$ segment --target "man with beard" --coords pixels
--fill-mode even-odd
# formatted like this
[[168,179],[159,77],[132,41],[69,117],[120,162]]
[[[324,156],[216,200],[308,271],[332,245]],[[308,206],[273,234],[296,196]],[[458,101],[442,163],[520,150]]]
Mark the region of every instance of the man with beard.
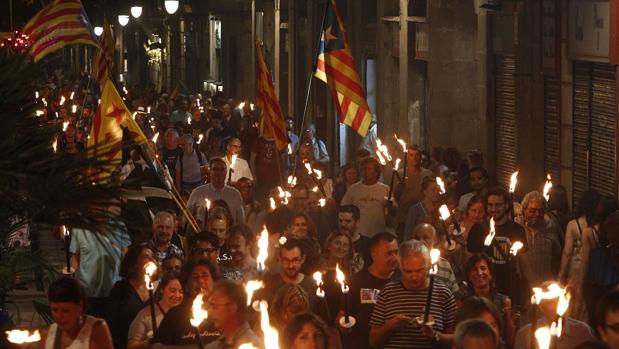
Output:
[[359,208],[353,205],[344,205],[339,208],[338,215],[338,229],[349,236],[353,244],[354,250],[361,255],[364,261],[364,267],[370,265],[371,261],[371,257],[370,248],[372,239],[362,235],[359,232],[359,225],[360,213]]
[[280,262],[280,269],[279,273],[265,276],[264,280],[265,286],[261,293],[264,299],[271,303],[273,297],[279,288],[285,284],[300,285],[310,296],[315,294],[315,284],[312,278],[300,273],[306,258],[306,254],[303,250],[301,242],[293,238],[289,238],[280,248],[279,252]]
[[[350,315],[354,317],[357,321],[357,325],[353,327],[352,331],[348,333],[341,328],[343,335],[344,348],[366,349],[370,349],[368,338],[370,330],[369,323],[373,308],[381,289],[390,281],[394,280],[397,275],[396,270],[398,263],[398,245],[396,237],[392,234],[388,233],[378,233],[370,240],[370,247],[372,258],[372,264],[367,268],[352,276],[350,280]],[[344,316],[341,311],[339,316]]]
[[[523,276],[530,274],[530,268],[522,256],[528,249],[526,235],[523,227],[510,219],[510,195],[501,187],[489,188],[485,203],[487,215],[495,221],[495,236],[490,246],[485,246],[484,241],[489,231],[488,225],[476,224],[470,231],[467,242],[467,248],[470,253],[480,253],[485,252],[491,259],[496,277],[495,282],[497,291],[511,298],[516,305],[523,305],[526,300],[527,291]],[[517,241],[523,242],[523,246],[516,257],[512,257],[509,252],[512,244]]]
[[399,234],[403,231],[409,209],[412,205],[418,202],[422,199],[421,190],[421,184],[424,178],[432,177],[432,171],[421,167],[421,149],[416,145],[410,145],[407,150],[407,160],[406,173],[400,172],[404,179],[395,189],[394,194],[398,204],[398,209],[396,217],[396,227]]
[[152,228],[153,230],[153,238],[149,243],[149,248],[153,251],[155,260],[160,267],[165,259],[170,255],[177,255],[183,258],[183,254],[182,250],[171,242],[172,237],[174,230],[174,218],[169,212],[161,211],[156,214],[153,220]]

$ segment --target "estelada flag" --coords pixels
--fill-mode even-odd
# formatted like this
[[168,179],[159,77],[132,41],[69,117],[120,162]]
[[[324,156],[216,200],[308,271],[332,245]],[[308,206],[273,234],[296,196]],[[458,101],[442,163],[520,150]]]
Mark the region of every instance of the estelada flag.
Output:
[[327,83],[334,95],[335,102],[341,122],[351,127],[362,136],[366,136],[372,119],[372,115],[367,103],[366,96],[357,73],[345,30],[334,0],[329,0],[327,4],[327,11],[323,25],[315,74],[317,78]]
[[78,0],[55,0],[36,14],[22,29],[22,33],[28,36],[31,46],[30,53],[36,63],[48,54],[57,50],[67,45],[80,43],[87,44],[99,47],[94,32],[80,1]]
[[109,23],[106,17],[104,19],[103,33],[100,38],[100,47],[95,58],[93,71],[94,73],[94,79],[99,82],[102,88],[106,80],[111,76],[114,60],[114,43]]
[[139,144],[148,141],[132,116],[130,112],[110,79],[106,79],[101,95],[101,100],[95,115],[88,142],[88,151],[90,157],[98,158],[110,161],[110,169],[100,177],[107,177],[120,163],[123,145],[123,127],[128,130],[134,142]]
[[256,40],[257,72],[258,76],[257,81],[256,103],[261,111],[261,120],[263,132],[263,136],[274,138],[278,150],[284,150],[289,142],[286,131],[286,123],[277,97],[275,93],[273,82],[265,61],[260,41]]

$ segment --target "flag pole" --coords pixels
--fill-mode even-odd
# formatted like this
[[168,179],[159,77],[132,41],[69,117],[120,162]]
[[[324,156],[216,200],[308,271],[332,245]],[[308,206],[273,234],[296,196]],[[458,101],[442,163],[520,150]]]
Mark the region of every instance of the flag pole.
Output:
[[[299,130],[299,139],[301,139],[306,117],[314,73],[316,71],[318,54],[320,47],[320,43],[322,39],[324,25],[326,20],[327,13],[330,5],[329,2],[333,0],[327,0],[324,11],[317,43],[314,53],[314,63],[309,75],[308,83],[305,101],[301,122]],[[296,153],[294,165],[292,170],[294,175],[298,162],[299,157],[300,143],[295,150]]]

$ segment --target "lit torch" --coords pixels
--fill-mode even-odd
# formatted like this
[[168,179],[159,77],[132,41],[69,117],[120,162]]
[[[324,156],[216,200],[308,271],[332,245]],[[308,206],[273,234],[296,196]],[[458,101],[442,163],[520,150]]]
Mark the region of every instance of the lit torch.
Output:
[[260,289],[264,287],[264,285],[262,281],[254,280],[250,280],[245,284],[245,288],[247,295],[247,306],[250,306],[252,302],[253,296],[256,290]]
[[61,96],[61,98],[59,104],[60,105],[62,106],[64,104],[66,100],[64,96]]
[[519,241],[517,241],[513,243],[510,249],[510,254],[513,254],[511,255],[516,256],[519,250],[523,247],[523,243]]
[[547,327],[543,327],[538,329],[535,331],[535,337],[537,340],[539,349],[549,349],[551,340],[551,336],[550,329]]
[[[451,213],[447,205],[443,204],[439,209],[440,217],[440,219],[444,221],[445,222],[451,217]],[[455,249],[456,245],[456,243],[451,239],[450,234],[447,234],[446,237],[448,245],[448,248],[450,251]],[[454,227],[455,232],[456,231],[460,231],[460,227],[458,221],[453,216],[452,220]]]
[[548,175],[547,173],[547,180],[544,186],[543,193],[543,195],[548,202],[549,198],[549,192],[552,187],[551,176],[550,172]]
[[445,194],[445,185],[441,177],[436,177],[436,183],[438,184],[440,188],[440,192],[441,194]]
[[159,135],[159,132],[157,132],[152,138],[152,142],[155,143],[156,143]]
[[54,153],[58,152],[57,151],[57,139],[54,139],[53,143],[52,144],[52,148]]
[[495,223],[493,218],[491,218],[490,221],[490,230],[484,241],[484,245],[486,246],[490,246],[491,245],[495,235]]
[[27,330],[23,330],[16,329],[9,331],[5,331],[7,336],[7,340],[11,343],[18,344],[22,344],[40,342],[41,338],[39,331],[35,330],[32,334]]
[[152,281],[154,273],[157,269],[157,265],[154,262],[150,261],[144,266],[144,278],[145,282],[149,295],[149,301],[151,317],[151,322],[152,328],[153,334],[157,327],[156,318],[154,296],[154,286]]
[[322,290],[323,284],[323,276],[321,272],[319,271],[317,271],[313,274],[313,278],[316,282],[317,288],[316,292],[316,296],[323,298],[325,297],[325,293],[323,289]]
[[268,231],[264,225],[260,236],[258,240],[258,244],[259,252],[256,258],[257,264],[257,270],[261,273],[265,271],[266,267],[265,263],[268,257],[268,246],[269,242]]
[[199,134],[199,137],[196,143],[199,144],[200,144],[204,137],[204,136],[203,134]]
[[511,176],[510,184],[509,188],[509,192],[513,194],[515,191],[517,183],[517,178],[519,171],[515,171]]
[[435,280],[435,276],[438,270],[438,266],[437,264],[440,258],[440,251],[437,249],[432,249],[430,252],[431,262],[431,266],[429,272],[429,286],[424,314],[423,323],[430,326],[431,325],[430,320],[430,309],[433,290],[434,280]]
[[63,127],[62,129],[64,133],[68,127],[69,123],[70,122],[66,121],[64,122],[63,123]]
[[203,294],[199,293],[194,299],[192,305],[192,318],[190,319],[190,323],[194,329],[196,334],[196,341],[200,349],[203,349],[204,347],[201,340],[199,327],[202,322],[208,317],[208,312],[203,309]]
[[270,324],[268,312],[268,306],[266,301],[260,301],[261,324],[261,328],[264,335],[264,347],[271,349],[279,349],[279,335],[276,329],[271,326]]
[[74,115],[77,111],[77,105],[73,104],[72,107],[72,112]]
[[63,224],[61,227],[62,235],[63,233],[65,251],[66,263],[66,268],[63,269],[63,273],[67,275],[69,275],[73,273],[75,271],[71,268],[70,263],[70,249],[71,233],[69,229],[67,229]]
[[349,308],[350,304],[349,297],[349,287],[346,282],[344,272],[339,268],[339,264],[336,264],[336,280],[340,283],[341,287],[342,296],[344,300],[344,317],[340,319],[339,323],[342,327],[346,328],[350,328],[354,326],[357,320],[349,314]]
[[231,160],[228,173],[228,182],[232,182],[231,181],[232,172],[234,172],[233,166],[234,167],[237,160],[238,155],[237,154],[233,154],[231,157]]
[[70,98],[68,99],[73,100],[74,98],[75,93],[73,90],[70,95]]

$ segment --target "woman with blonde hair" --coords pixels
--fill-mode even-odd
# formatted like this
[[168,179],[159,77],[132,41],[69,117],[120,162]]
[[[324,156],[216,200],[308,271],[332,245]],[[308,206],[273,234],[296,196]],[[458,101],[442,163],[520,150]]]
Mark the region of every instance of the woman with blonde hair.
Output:
[[269,312],[274,325],[281,334],[288,323],[298,314],[306,312],[310,310],[310,300],[308,295],[301,285],[293,284],[286,284],[279,288],[274,297]]

